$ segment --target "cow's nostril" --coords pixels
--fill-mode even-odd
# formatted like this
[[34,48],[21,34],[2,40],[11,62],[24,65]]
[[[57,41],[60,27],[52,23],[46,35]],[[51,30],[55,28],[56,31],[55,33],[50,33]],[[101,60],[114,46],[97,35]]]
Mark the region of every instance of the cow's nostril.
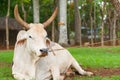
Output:
[[44,52],[41,48],[40,51],[40,52]]
[[48,49],[40,49],[40,52],[45,53],[49,52],[48,51]]
[[39,57],[44,57],[48,55],[48,49],[44,48],[45,49],[40,49],[41,54],[42,53]]

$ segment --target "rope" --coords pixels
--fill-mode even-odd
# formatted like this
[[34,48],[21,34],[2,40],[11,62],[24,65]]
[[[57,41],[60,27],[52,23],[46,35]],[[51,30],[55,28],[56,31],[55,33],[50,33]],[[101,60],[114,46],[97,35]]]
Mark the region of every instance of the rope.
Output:
[[52,52],[54,56],[56,55],[54,51],[65,50],[61,48],[62,49],[55,49],[49,48],[52,49],[48,51],[51,52]]

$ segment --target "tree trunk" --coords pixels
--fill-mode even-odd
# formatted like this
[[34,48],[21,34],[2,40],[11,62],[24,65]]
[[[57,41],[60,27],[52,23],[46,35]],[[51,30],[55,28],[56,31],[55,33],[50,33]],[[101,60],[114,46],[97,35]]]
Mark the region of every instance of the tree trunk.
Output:
[[106,0],[105,1],[103,7],[101,9],[101,15],[102,19],[101,30],[101,45],[103,48],[104,44],[104,20],[105,10],[106,4]]
[[[109,39],[112,40],[113,36],[112,34],[113,32],[112,22],[113,24],[112,20],[111,15],[112,17],[112,10],[109,9],[107,12],[108,14],[108,18],[109,30]],[[112,42],[109,43],[112,44]]]
[[24,21],[26,21],[26,11],[24,7],[24,3],[21,3],[22,10],[24,15],[23,14],[24,18]]
[[68,41],[67,32],[67,4],[66,0],[59,0],[59,24],[58,22],[59,26],[59,41],[58,41],[61,45],[65,46],[68,45]]
[[9,50],[9,29],[8,24],[8,20],[10,13],[10,0],[8,0],[8,8],[6,18],[6,49]]
[[93,33],[94,33],[93,27],[93,23],[92,10],[92,6],[91,4],[90,13],[90,22],[91,34],[91,44],[93,47],[93,41],[94,37]]
[[101,45],[103,48],[104,44],[104,21],[102,19],[101,30]]
[[114,13],[113,26],[113,46],[117,45],[116,44],[116,19],[117,21],[116,11],[114,9]]
[[54,43],[55,39],[55,21],[53,21],[52,24],[52,40]]
[[39,23],[40,18],[39,14],[40,16],[39,11],[39,0],[33,0],[33,18],[34,22],[33,20],[34,23]]
[[81,20],[80,13],[78,7],[78,0],[74,0],[74,7],[75,21],[75,42],[76,44],[80,44],[80,46],[82,46],[82,42],[81,33]]
[[96,18],[96,3],[94,3],[94,22],[93,20],[94,24],[94,42],[95,44],[97,40],[96,38],[97,36],[96,37],[97,32],[95,31],[97,31],[96,26],[97,28],[96,21],[97,21]]

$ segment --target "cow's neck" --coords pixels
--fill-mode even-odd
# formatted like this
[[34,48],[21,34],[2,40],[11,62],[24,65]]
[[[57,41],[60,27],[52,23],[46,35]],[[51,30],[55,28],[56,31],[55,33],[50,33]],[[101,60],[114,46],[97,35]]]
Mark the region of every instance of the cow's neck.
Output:
[[36,59],[35,54],[30,51],[29,52],[26,48],[25,50],[24,53],[25,51],[24,56],[28,56],[26,57],[24,57],[24,61],[26,61],[22,63],[27,63],[26,68],[28,68],[29,72],[29,73],[31,76],[35,76],[35,64],[37,57]]

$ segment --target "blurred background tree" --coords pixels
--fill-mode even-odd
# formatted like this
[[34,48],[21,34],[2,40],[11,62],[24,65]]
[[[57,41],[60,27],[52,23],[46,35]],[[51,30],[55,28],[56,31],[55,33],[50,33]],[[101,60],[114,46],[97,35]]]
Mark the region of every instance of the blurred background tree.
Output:
[[[59,33],[61,29],[62,28],[58,27],[59,19],[56,19],[54,22],[55,29],[53,30],[54,31],[54,35],[51,34],[53,33],[52,31],[52,27],[49,27],[54,25],[51,24],[47,29],[46,29],[48,33],[48,37],[51,38],[54,36],[54,41],[59,42],[60,42],[62,44],[66,43],[64,44],[76,45],[81,44],[82,46],[86,43],[88,43],[92,46],[96,45],[97,41],[99,44],[97,45],[103,45],[101,46],[108,45],[115,45],[119,44],[120,30],[120,25],[119,27],[120,21],[119,17],[120,13],[119,4],[120,4],[119,0],[66,0],[66,20],[66,29],[64,33]],[[19,12],[23,19],[29,23],[34,22],[35,18],[34,20],[33,14],[34,16],[33,10],[34,6],[33,5],[33,1],[31,0],[11,0],[9,14],[10,12],[9,18],[14,18],[14,14],[13,12],[15,4],[18,4],[19,6]],[[50,17],[54,9],[55,1],[58,1],[56,0],[38,0],[39,2],[39,4],[38,4],[40,8],[39,9],[38,17],[40,21],[37,21],[42,23],[45,21]],[[8,4],[8,0],[1,0],[0,5],[0,18],[5,17],[7,13],[8,5],[5,4]],[[60,37],[59,38],[60,34],[65,36],[67,38]],[[62,43],[60,41],[60,40],[65,39]],[[78,18],[81,20],[76,21],[77,19]],[[106,41],[110,41],[108,42],[106,44]],[[76,3],[75,1],[77,1],[77,5]],[[66,33],[65,35],[63,34]],[[3,33],[2,35],[4,35]],[[81,35],[81,39],[80,37]],[[59,13],[60,15],[60,12]]]

